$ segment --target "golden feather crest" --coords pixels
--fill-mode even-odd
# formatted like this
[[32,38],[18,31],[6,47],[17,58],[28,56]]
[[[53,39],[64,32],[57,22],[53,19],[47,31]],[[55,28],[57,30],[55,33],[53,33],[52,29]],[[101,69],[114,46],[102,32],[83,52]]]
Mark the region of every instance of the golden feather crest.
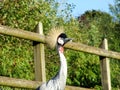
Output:
[[46,41],[47,43],[50,47],[51,48],[55,48],[58,36],[62,33],[64,33],[64,29],[61,27],[55,27],[51,29],[46,37]]

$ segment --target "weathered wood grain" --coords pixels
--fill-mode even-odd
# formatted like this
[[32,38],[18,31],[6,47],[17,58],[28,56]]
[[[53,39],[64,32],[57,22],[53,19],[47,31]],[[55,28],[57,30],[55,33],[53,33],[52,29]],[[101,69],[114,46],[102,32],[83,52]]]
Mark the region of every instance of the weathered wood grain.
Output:
[[[35,69],[35,80],[38,81],[45,82],[46,80],[45,66],[45,57],[44,44],[42,43],[38,43],[34,41],[33,43],[34,45],[33,44],[34,48],[34,55]],[[37,27],[35,28],[36,32],[40,34],[40,35],[44,35],[43,32],[43,28],[42,23],[38,23]]]
[[[105,57],[100,57],[100,61],[101,73],[101,78],[102,86],[102,90],[111,90],[111,83],[110,74],[110,70],[109,59]],[[104,39],[100,47],[104,49],[108,50],[108,43],[107,39]]]

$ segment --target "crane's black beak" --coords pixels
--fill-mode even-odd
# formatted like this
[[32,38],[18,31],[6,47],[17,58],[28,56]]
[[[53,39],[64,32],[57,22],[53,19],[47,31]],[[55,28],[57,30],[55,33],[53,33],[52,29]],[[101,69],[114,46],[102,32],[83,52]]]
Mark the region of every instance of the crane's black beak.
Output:
[[65,38],[64,41],[64,45],[68,42],[73,40],[70,38]]

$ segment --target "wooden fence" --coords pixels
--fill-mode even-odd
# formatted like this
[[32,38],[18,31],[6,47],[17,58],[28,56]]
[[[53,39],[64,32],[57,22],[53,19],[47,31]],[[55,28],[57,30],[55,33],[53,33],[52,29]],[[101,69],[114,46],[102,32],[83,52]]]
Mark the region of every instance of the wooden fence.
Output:
[[[20,79],[11,78],[0,76],[0,85],[4,85],[14,87],[26,88],[30,88],[34,89],[38,87],[41,83],[46,81],[45,66],[44,49],[44,45],[46,42],[45,37],[43,33],[43,30],[42,23],[39,23],[36,28],[36,33],[23,30],[19,29],[16,29],[5,26],[0,25],[0,34],[8,35],[16,37],[25,39],[32,40],[34,44],[34,52],[35,70],[35,81],[26,80]],[[79,51],[86,52],[92,54],[94,54],[100,56],[101,73],[102,77],[101,79],[102,83],[103,90],[111,90],[110,72],[109,66],[109,62],[108,58],[112,58],[119,59],[120,61],[120,53],[112,51],[108,51],[107,39],[104,39],[99,48],[94,47],[85,45],[80,43],[70,42],[65,45],[65,49],[66,48]],[[66,86],[66,90],[89,90],[91,89],[77,87],[71,86]]]

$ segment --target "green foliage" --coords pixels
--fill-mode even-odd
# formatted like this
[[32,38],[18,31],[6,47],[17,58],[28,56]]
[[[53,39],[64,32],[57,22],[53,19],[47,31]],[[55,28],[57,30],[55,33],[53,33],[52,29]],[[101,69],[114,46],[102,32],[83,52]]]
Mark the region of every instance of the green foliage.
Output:
[[47,25],[47,27],[49,27],[51,23],[50,19],[54,20],[53,21],[55,20],[56,10],[57,9],[51,9],[50,4],[49,6],[49,2],[45,2],[41,0],[40,1],[30,0],[23,0],[13,1],[8,0],[4,1],[1,5],[1,12],[0,10],[1,16],[0,14],[1,18],[1,23],[4,25],[8,25],[14,27],[23,29],[27,30],[31,30],[30,31],[34,29],[35,25],[40,21],[43,22],[43,25]]
[[[68,84],[73,85],[85,87],[93,87],[98,84],[98,85],[100,84],[100,80],[98,79],[100,79],[100,75],[99,72],[100,74],[99,66],[98,57],[94,55],[92,55],[85,53],[75,51],[71,51],[70,49],[69,53],[68,51],[66,56],[70,56],[67,58],[68,62],[68,75],[69,73],[68,78]],[[91,59],[92,57],[92,61]]]
[[[33,57],[32,53],[33,54],[31,49],[26,47],[29,47],[29,44],[25,45],[27,44],[24,44],[29,42],[26,40],[20,40],[16,38],[12,37],[5,37],[3,36],[0,41],[1,43],[1,49],[0,54],[1,52],[0,57],[1,57],[0,60],[1,63],[0,68],[0,75],[2,76],[6,76],[20,78],[24,78],[29,79],[33,78],[33,74],[30,73],[33,72],[33,64],[30,62],[34,62],[33,61],[31,57]],[[27,58],[26,59],[26,60],[23,59]],[[28,76],[32,75],[31,76],[31,77]],[[21,53],[22,52],[24,53]]]

